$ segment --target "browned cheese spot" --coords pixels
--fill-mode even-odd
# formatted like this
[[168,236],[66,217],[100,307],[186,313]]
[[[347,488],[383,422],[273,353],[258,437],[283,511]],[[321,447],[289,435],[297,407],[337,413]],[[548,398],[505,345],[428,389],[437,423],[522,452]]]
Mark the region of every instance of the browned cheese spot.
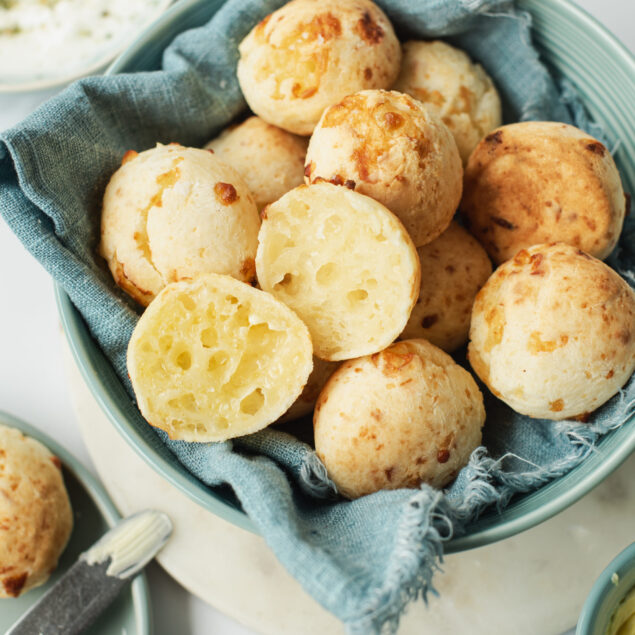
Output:
[[394,130],[402,126],[404,122],[404,118],[400,114],[393,112],[389,111],[384,114],[384,119],[386,126],[390,130]]
[[364,70],[364,76],[365,80],[369,81],[372,79],[373,75],[372,69],[368,67],[367,66]]
[[498,306],[494,306],[485,316],[485,320],[488,325],[487,337],[484,346],[485,352],[489,352],[502,341],[504,329],[506,323],[503,312]]
[[382,353],[380,353],[383,359],[383,367],[382,371],[384,375],[389,376],[395,374],[404,367],[411,363],[415,355],[414,353],[406,353],[402,354],[386,350]]
[[505,229],[510,230],[515,230],[516,226],[508,220],[498,216],[490,215],[491,220],[497,225]]
[[544,259],[544,255],[540,253],[534,253],[530,258],[531,270],[530,275],[537,275],[541,276],[545,274],[545,270],[541,268]]
[[235,187],[231,184],[221,182],[217,182],[214,187],[214,191],[217,198],[220,203],[225,206],[230,205],[239,199]]
[[513,261],[515,265],[519,266],[523,266],[529,263],[531,259],[528,250],[522,249],[515,255]]
[[568,340],[568,335],[561,335],[558,340],[545,341],[541,339],[541,334],[536,331],[531,333],[527,347],[530,353],[535,354],[545,352],[551,352],[567,344]]
[[607,373],[606,378],[607,379],[611,379],[614,375],[614,370],[612,369]]
[[357,23],[354,29],[357,34],[368,44],[378,44],[382,39],[384,35],[384,31],[373,19],[368,11],[364,11],[362,16]]
[[380,421],[382,419],[382,415],[381,410],[380,410],[376,408],[371,411],[371,417],[378,421]]
[[[354,180],[348,179],[345,180],[341,175],[337,174],[326,181],[336,185],[341,186],[343,185],[349,189],[354,190],[356,185]],[[316,180],[316,182],[323,181],[319,176]]]
[[28,574],[25,572],[19,575],[6,578],[2,581],[5,591],[9,596],[14,597],[18,597],[27,580]]
[[605,146],[601,143],[597,141],[592,142],[587,144],[586,147],[591,152],[600,156],[604,156],[606,152]]
[[502,137],[503,133],[501,129],[490,134],[485,137],[485,142],[495,145],[498,145],[502,143]]
[[437,459],[438,463],[446,463],[449,459],[450,457],[450,453],[448,449],[442,449],[438,451],[437,455]]
[[254,34],[258,40],[262,41],[264,38],[264,32],[267,24],[271,18],[271,14],[270,14],[260,21],[255,28]]
[[364,181],[369,181],[370,177],[370,173],[369,166],[372,162],[372,158],[368,154],[364,146],[360,146],[353,151],[351,157],[356,164],[360,177]]
[[426,329],[432,327],[438,320],[439,319],[437,314],[433,314],[425,316],[422,320],[421,325],[421,326]]
[[51,459],[52,463],[56,466],[55,467],[61,470],[62,466],[61,460],[56,456],[52,456]]
[[128,150],[123,156],[121,163],[121,165],[124,165],[138,156],[137,152],[133,150]]
[[253,258],[247,258],[242,264],[240,271],[241,275],[247,280],[251,280],[256,274],[255,262]]
[[559,412],[563,410],[564,406],[564,402],[562,399],[558,399],[550,403],[550,410],[554,412]]
[[385,470],[385,475],[388,481],[390,481],[392,480],[392,476],[394,469],[394,467],[392,467]]
[[162,207],[162,201],[163,193],[165,189],[173,186],[179,179],[181,175],[180,169],[175,164],[183,160],[180,156],[174,161],[175,167],[174,167],[168,171],[157,176],[156,183],[160,186],[160,190],[151,198],[150,206]]
[[294,83],[292,87],[292,93],[295,98],[307,99],[313,96],[317,91],[317,87],[313,86],[305,89],[298,83]]
[[587,216],[583,216],[582,219],[583,221],[586,225],[591,231],[596,231],[597,227],[597,225],[595,221],[589,217]]
[[310,178],[314,166],[315,165],[311,162],[304,166],[304,175],[308,178]]

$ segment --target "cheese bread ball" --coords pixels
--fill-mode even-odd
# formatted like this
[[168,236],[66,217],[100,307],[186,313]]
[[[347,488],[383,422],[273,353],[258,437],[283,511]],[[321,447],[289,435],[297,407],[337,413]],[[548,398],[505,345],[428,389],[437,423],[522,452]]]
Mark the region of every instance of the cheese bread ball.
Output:
[[30,589],[43,584],[54,570],[71,534],[73,523],[72,509],[62,476],[60,460],[40,443],[15,429],[0,424],[0,598],[17,597]]
[[251,117],[242,123],[227,129],[218,137],[207,144],[205,149],[212,149],[218,158],[235,169],[243,178],[254,198],[259,209],[276,200],[291,189],[303,183],[304,171],[304,163],[308,142],[306,138],[294,135],[268,123],[257,117]]
[[254,264],[260,220],[254,199],[240,175],[207,150],[183,147],[177,144],[159,145],[138,154],[133,151],[126,153],[122,165],[113,175],[105,191],[102,208],[100,252],[108,264],[116,283],[143,306],[147,306],[166,284],[207,272],[227,274],[243,281],[251,281],[255,274]]
[[307,415],[313,411],[315,404],[320,393],[327,381],[339,366],[339,363],[325,361],[315,356],[313,362],[313,369],[301,394],[291,407],[278,421],[280,423],[296,420]]
[[447,352],[452,352],[467,342],[469,330],[471,310],[477,293],[492,273],[492,265],[486,253],[479,243],[464,229],[453,221],[448,229],[432,242],[417,249],[421,266],[421,286],[419,296],[401,338],[424,338]]
[[324,109],[351,93],[368,88],[389,88],[400,71],[401,49],[390,22],[378,6],[368,0],[319,0],[292,0],[260,22],[239,45],[238,79],[245,98],[252,110],[266,121],[297,134],[310,135]]
[[481,442],[481,430],[486,418],[482,396],[471,374],[454,362],[451,357],[425,340],[415,339],[396,343],[379,353],[345,362],[331,378],[318,398],[314,416],[315,447],[318,455],[341,494],[349,498],[356,498],[382,489],[415,488],[424,482],[440,489],[452,481]]
[[270,295],[225,275],[201,274],[196,279],[169,284],[142,315],[130,340],[127,358],[128,370],[140,410],[150,425],[163,429],[171,438],[197,442],[220,441],[258,431],[279,418],[300,395],[312,369],[312,350],[310,336],[305,326],[293,312]]
[[477,374],[494,394],[518,412],[532,417],[556,420],[584,416],[601,406],[625,384],[635,368],[635,292],[614,270],[574,247],[560,243],[549,245],[537,245],[524,250],[498,268],[478,294],[473,308],[468,353],[470,362]]
[[398,336],[406,324],[419,290],[420,268],[415,248],[400,222],[390,211],[374,200],[345,188],[325,183],[299,186],[265,209],[260,235],[256,263],[258,279],[262,288],[292,308],[307,326],[311,334],[315,355],[331,362],[381,351]]
[[519,250],[538,243],[566,242],[600,259],[607,257],[617,242],[626,212],[626,200],[616,166],[608,150],[597,140],[575,127],[555,122],[524,122],[501,127],[481,141],[470,158],[465,173],[464,193],[461,209],[469,229],[484,246],[497,265],[512,257]]
[[430,242],[447,228],[459,204],[462,188],[462,164],[455,142],[449,130],[436,115],[430,114],[422,104],[408,95],[393,91],[374,90],[364,91],[349,96],[325,111],[310,140],[306,161],[306,178],[309,183],[324,180],[348,186],[379,201],[399,217],[417,247]]
[[423,103],[425,107],[439,115],[452,133],[457,144],[463,163],[466,164],[470,154],[483,137],[502,123],[500,98],[492,80],[479,64],[473,63],[465,52],[441,41],[409,41],[404,44],[401,71],[393,89],[409,94]]

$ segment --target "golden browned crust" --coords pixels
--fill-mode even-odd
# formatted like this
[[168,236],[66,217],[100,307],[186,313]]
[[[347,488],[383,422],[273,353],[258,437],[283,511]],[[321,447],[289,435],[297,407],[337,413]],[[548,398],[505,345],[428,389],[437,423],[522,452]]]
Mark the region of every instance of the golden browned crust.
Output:
[[491,79],[480,65],[473,63],[466,53],[441,41],[408,41],[403,46],[403,57],[401,71],[393,89],[410,94],[439,116],[452,132],[464,165],[480,140],[493,129],[501,125],[501,106],[499,96]]
[[379,201],[400,218],[417,247],[430,242],[446,229],[458,206],[462,187],[462,167],[456,144],[447,127],[435,116],[430,114],[418,101],[407,95],[393,91],[367,90],[350,95],[325,110],[311,138],[307,154],[306,182],[313,183],[323,180],[344,184]]
[[356,498],[383,489],[417,487],[424,482],[440,488],[452,480],[467,462],[471,453],[480,443],[485,414],[482,397],[471,375],[440,350],[425,340],[416,339],[399,342],[376,354],[347,361],[333,374],[322,391],[315,408],[314,421],[316,451],[339,490],[345,497]]
[[303,182],[304,164],[308,142],[306,138],[297,136],[270,124],[258,117],[253,116],[238,125],[229,126],[219,136],[208,143],[205,148],[214,151],[221,160],[235,169],[243,178],[254,198],[259,209],[277,200],[287,192]]
[[635,368],[635,293],[619,275],[600,261],[569,245],[559,243],[550,245],[538,245],[523,250],[498,268],[478,294],[473,308],[470,332],[469,360],[476,373],[495,395],[519,412],[533,417],[553,419],[575,418],[593,411],[604,403],[624,385]]
[[400,338],[424,338],[447,352],[451,352],[465,343],[468,338],[471,310],[477,293],[492,273],[492,265],[486,253],[479,243],[457,223],[453,222],[448,229],[435,240],[428,244],[417,249],[421,266],[421,286],[420,293],[407,325]]
[[25,436],[17,430],[0,425],[0,597],[17,597],[32,588],[44,583],[57,566],[58,559],[65,547],[71,533],[73,522],[71,506],[63,481],[60,460],[40,443]]
[[238,78],[247,101],[254,112],[267,121],[296,134],[307,135],[311,133],[323,110],[348,94],[367,88],[388,88],[397,77],[401,55],[399,44],[389,21],[379,7],[369,0],[350,0],[345,3],[334,0],[323,0],[317,4],[311,0],[293,0],[260,22],[239,45]]
[[167,283],[190,278],[200,273],[211,272],[225,273],[247,282],[253,279],[253,267],[246,266],[255,259],[260,221],[256,205],[248,188],[238,173],[214,155],[204,150],[172,144],[159,146],[141,153],[127,153],[122,165],[112,176],[105,190],[102,205],[100,254],[106,259],[116,284],[143,306],[147,306]]
[[469,160],[466,170],[461,208],[466,224],[496,263],[504,262],[520,249],[534,244],[558,241],[566,242],[600,259],[607,257],[618,240],[625,214],[624,195],[617,169],[611,155],[600,142],[574,127],[554,122],[526,122],[501,127],[481,141]]

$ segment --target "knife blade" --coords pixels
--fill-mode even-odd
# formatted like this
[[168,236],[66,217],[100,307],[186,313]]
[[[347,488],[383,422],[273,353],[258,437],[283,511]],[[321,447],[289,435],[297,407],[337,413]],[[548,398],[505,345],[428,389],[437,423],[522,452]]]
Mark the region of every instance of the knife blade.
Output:
[[85,631],[131,580],[154,557],[167,541],[172,531],[171,521],[165,513],[148,510],[130,516],[108,532],[88,550],[80,555],[78,560],[38,602],[8,630],[6,635],[75,635]]

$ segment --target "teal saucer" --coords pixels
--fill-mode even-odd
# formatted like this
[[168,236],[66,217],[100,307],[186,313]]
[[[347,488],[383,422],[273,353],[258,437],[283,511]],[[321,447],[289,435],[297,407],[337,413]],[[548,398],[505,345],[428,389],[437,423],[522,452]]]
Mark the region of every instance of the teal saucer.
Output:
[[[68,544],[59,562],[57,569],[45,584],[28,592],[16,599],[0,599],[0,632],[4,633],[42,596],[77,559],[79,555],[89,547],[120,519],[119,514],[103,488],[81,463],[52,439],[34,427],[4,412],[0,412],[0,424],[16,428],[45,445],[61,460],[64,478],[73,509],[74,527]],[[90,629],[91,635],[148,635],[152,632],[149,591],[144,574],[136,578],[128,589],[122,593]]]
[[579,635],[605,635],[613,615],[622,601],[635,587],[635,541],[615,557],[601,574],[593,586],[584,604],[575,633]]

